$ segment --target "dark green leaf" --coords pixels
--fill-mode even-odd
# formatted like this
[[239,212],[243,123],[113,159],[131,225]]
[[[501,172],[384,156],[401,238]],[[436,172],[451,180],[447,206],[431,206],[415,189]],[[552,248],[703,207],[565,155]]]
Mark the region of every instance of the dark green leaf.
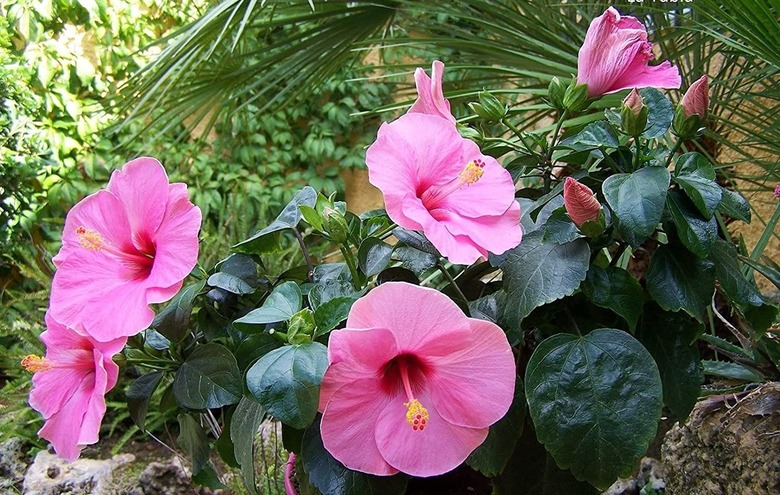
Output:
[[510,330],[519,329],[522,320],[536,308],[542,305],[556,300],[573,293],[585,278],[589,262],[590,250],[586,241],[581,239],[561,245],[543,242],[543,232],[538,230],[525,236],[521,244],[507,253],[501,267],[504,272],[504,289],[506,293],[506,305],[503,316]]
[[765,256],[762,257],[764,262],[764,264],[745,256],[740,256],[739,258],[744,263],[760,273],[765,277],[779,289],[780,289],[780,267],[770,259]]
[[635,328],[642,310],[643,296],[643,290],[640,285],[626,270],[613,266],[604,269],[592,263],[588,271],[586,280],[582,283],[582,289],[584,293],[594,304],[611,310],[625,319],[631,329]]
[[317,327],[315,334],[315,338],[324,335],[334,329],[340,322],[346,320],[353,303],[358,299],[352,297],[340,297],[329,300],[318,306],[314,313],[314,317]]
[[404,229],[399,227],[393,230],[393,235],[406,245],[419,250],[433,255],[437,257],[442,257],[438,251],[428,239],[421,233],[415,231]]
[[741,305],[747,305],[760,306],[763,302],[763,298],[752,280],[748,280],[744,275],[740,267],[738,260],[738,254],[736,248],[730,243],[722,239],[718,239],[713,246],[711,253],[711,258],[715,265],[715,269],[716,277],[719,282],[722,289],[731,301]]
[[550,216],[544,225],[544,233],[542,241],[545,243],[564,244],[575,240],[582,237],[575,224],[570,219],[563,208],[557,208]]
[[405,282],[416,285],[419,285],[420,281],[416,274],[410,270],[402,267],[392,267],[384,270],[376,277],[376,285],[380,285],[387,282]]
[[358,260],[360,269],[369,277],[377,274],[383,270],[390,262],[394,247],[375,237],[368,237],[360,245],[358,252]]
[[516,382],[514,399],[510,409],[504,417],[490,427],[488,436],[484,443],[471,453],[466,461],[468,465],[489,477],[495,477],[503,472],[513,453],[524,428],[526,413],[526,405],[522,382],[519,378]]
[[247,387],[251,393],[270,415],[295,428],[305,428],[313,421],[317,411],[319,399],[319,387],[328,363],[326,347],[316,341],[302,344],[287,346],[274,350],[263,356],[247,371],[246,378]]
[[206,433],[200,425],[191,415],[182,413],[178,415],[179,429],[180,432],[177,438],[177,442],[189,455],[192,465],[192,473],[194,477],[205,468],[209,466],[209,445]]
[[751,222],[751,211],[750,206],[746,199],[738,192],[728,189],[723,189],[721,201],[718,206],[718,210],[733,218],[749,223]]
[[323,495],[401,495],[405,493],[408,481],[407,477],[401,474],[388,477],[369,475],[349,470],[334,458],[324,447],[322,442],[318,420],[305,431],[302,443],[301,461],[310,483],[316,487]]
[[264,416],[264,411],[261,405],[249,397],[242,397],[232,416],[230,424],[230,436],[233,442],[235,458],[240,466],[244,485],[250,493],[256,494],[254,454],[254,442],[260,424]]
[[586,125],[583,130],[575,135],[562,140],[561,145],[574,148],[578,150],[608,148],[617,148],[619,144],[618,138],[613,128],[609,123],[602,121],[598,121]]
[[255,360],[273,350],[283,346],[282,342],[275,336],[267,333],[251,334],[239,344],[234,353],[240,369],[245,371]]
[[182,289],[154,319],[150,326],[172,342],[177,343],[187,334],[189,321],[191,316],[194,298],[202,291],[206,284],[205,280],[188,285]]
[[239,464],[235,457],[233,440],[230,433],[230,427],[232,419],[232,415],[235,410],[236,409],[231,407],[224,411],[223,415],[224,421],[222,430],[218,438],[214,443],[214,447],[224,463],[233,468],[240,468]]
[[648,291],[653,298],[663,309],[675,312],[683,309],[698,320],[703,322],[704,310],[710,303],[714,288],[715,276],[713,262],[706,260],[702,260],[685,250],[675,249],[668,245],[659,247],[653,255],[648,269],[646,278]]
[[424,271],[434,267],[438,261],[437,257],[429,253],[418,250],[409,246],[401,245],[402,246],[397,246],[394,252],[398,259],[402,262],[402,266],[412,271],[418,275]]
[[696,207],[706,219],[710,219],[720,204],[723,193],[723,188],[715,182],[716,175],[713,167],[709,161],[697,152],[680,155],[676,160],[673,180],[682,188]]
[[663,388],[664,403],[679,420],[683,421],[693,408],[699,395],[704,377],[698,351],[695,345],[695,340],[701,326],[680,313],[670,313],[661,311],[654,305],[648,305],[637,335],[639,339],[653,357],[659,369]]
[[698,211],[694,209],[687,198],[679,191],[671,191],[667,197],[667,205],[679,237],[685,247],[700,258],[708,257],[714,243],[718,238],[718,229],[716,219],[712,216],[709,221],[701,217]]
[[658,370],[651,356],[638,341],[625,332],[613,329],[597,329],[582,337],[566,334],[557,334],[543,341],[534,352],[528,364],[526,375],[527,399],[538,438],[561,467],[570,469],[576,478],[588,481],[597,487],[605,489],[619,476],[628,476],[655,435],[662,408],[662,388]]
[[311,289],[308,296],[309,302],[311,306],[315,311],[322,305],[333,299],[348,298],[356,299],[364,294],[365,290],[356,290],[349,279],[336,278],[338,279],[330,279],[317,282]]
[[630,174],[615,174],[605,180],[602,187],[607,202],[614,212],[619,222],[618,227],[621,234],[632,246],[636,247],[652,234],[661,219],[671,178],[669,171],[662,167],[646,167]]
[[289,320],[302,306],[302,295],[300,289],[296,283],[289,281],[278,285],[265,300],[260,308],[251,311],[247,314],[235,321],[234,325],[242,330],[247,332],[258,331],[257,325],[263,325],[269,323],[274,323]]
[[767,379],[762,374],[753,368],[738,363],[722,361],[703,360],[704,370],[704,374],[714,376],[731,379],[739,380],[747,382],[763,382]]
[[235,403],[240,399],[242,390],[241,375],[235,357],[228,349],[218,344],[210,343],[196,347],[176,372],[173,384],[174,393],[177,401],[180,405],[189,409],[211,409]]
[[255,290],[252,286],[238,277],[224,272],[218,272],[211,275],[208,279],[208,284],[213,287],[218,287],[229,292],[236,294],[250,294]]
[[140,430],[145,432],[144,425],[149,403],[149,400],[159,384],[164,374],[161,370],[145,374],[138,378],[131,384],[126,393],[128,408],[131,417]]
[[258,284],[257,265],[253,258],[244,254],[236,253],[221,262],[217,265],[218,272],[211,275],[208,280],[208,284],[214,287],[218,287],[229,292],[237,294],[249,294],[255,291]]
[[213,489],[223,489],[228,488],[220,480],[211,464],[209,463],[199,472],[193,475],[192,478],[193,483]]
[[276,220],[247,239],[233,246],[234,248],[244,246],[251,243],[256,243],[261,253],[270,249],[270,245],[256,242],[269,235],[283,230],[295,228],[303,217],[299,209],[302,204],[314,208],[317,198],[317,194],[311,186],[306,186],[298,192],[278,216]]
[[667,99],[663,93],[653,88],[644,88],[639,91],[643,101],[648,108],[648,121],[642,136],[649,139],[658,138],[664,135],[668,130],[671,125],[674,115],[674,109],[672,103]]
[[160,351],[166,350],[170,348],[171,342],[163,335],[152,328],[148,328],[143,332],[144,344],[149,347],[155,350]]

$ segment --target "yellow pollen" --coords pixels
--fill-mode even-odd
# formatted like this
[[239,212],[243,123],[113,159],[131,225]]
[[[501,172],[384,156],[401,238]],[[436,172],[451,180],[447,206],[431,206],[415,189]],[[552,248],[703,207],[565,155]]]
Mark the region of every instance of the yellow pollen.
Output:
[[416,431],[423,431],[428,426],[429,414],[426,408],[416,399],[412,399],[403,405],[407,408],[406,419],[409,425]]
[[32,373],[41,372],[47,371],[52,369],[52,363],[44,358],[33,354],[25,356],[21,362],[21,364],[27,371]]
[[102,236],[96,231],[91,229],[87,229],[80,225],[76,230],[76,232],[79,237],[79,243],[86,248],[93,251],[98,251],[102,250],[104,241]]
[[484,163],[481,159],[477,159],[468,163],[458,176],[459,179],[463,181],[466,185],[470,185],[475,183],[483,176],[484,172]]

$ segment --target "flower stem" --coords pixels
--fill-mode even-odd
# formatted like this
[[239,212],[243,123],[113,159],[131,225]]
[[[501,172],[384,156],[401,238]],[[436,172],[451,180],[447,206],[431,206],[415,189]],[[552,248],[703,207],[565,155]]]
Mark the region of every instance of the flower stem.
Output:
[[666,162],[665,167],[668,168],[671,164],[675,156],[677,151],[682,147],[683,141],[682,139],[678,139],[674,146],[670,151]]
[[545,171],[544,172],[544,185],[545,191],[549,192],[551,188],[551,180],[553,165],[552,156],[558,143],[562,126],[568,115],[568,111],[564,110],[556,124],[555,130],[553,134],[552,139],[544,158]]
[[448,271],[444,265],[443,265],[441,261],[437,262],[437,266],[451,284],[455,290],[458,296],[464,304],[468,305],[469,301],[468,300],[452,276]]
[[638,135],[634,137],[634,141],[636,149],[634,159],[634,165],[633,170],[635,171],[639,169],[641,164],[641,145],[640,140]]
[[347,265],[349,269],[352,280],[353,286],[356,290],[360,290],[362,287],[362,285],[353,254],[348,247],[341,245],[340,249]]
[[302,236],[298,229],[294,227],[293,231],[296,238],[298,242],[307,265],[307,280],[312,281],[314,267],[309,253]]

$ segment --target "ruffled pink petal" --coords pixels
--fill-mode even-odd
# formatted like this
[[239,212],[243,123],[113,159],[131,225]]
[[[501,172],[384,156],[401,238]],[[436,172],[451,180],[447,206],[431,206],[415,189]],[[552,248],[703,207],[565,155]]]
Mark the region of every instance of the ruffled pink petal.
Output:
[[436,347],[446,350],[448,345],[446,339],[458,332],[470,331],[468,319],[452,300],[441,293],[433,289],[400,282],[387,282],[374,289],[353,304],[347,322],[347,328],[392,328],[400,353],[415,351],[432,342],[438,342],[444,347]]
[[331,331],[328,343],[328,357],[331,364],[345,361],[357,368],[364,369],[368,372],[375,373],[385,364],[400,352],[393,332],[385,328],[351,329],[348,324],[348,328]]
[[378,417],[375,435],[376,442],[379,452],[386,462],[399,471],[415,476],[425,477],[439,475],[450,471],[462,463],[474,449],[484,441],[488,433],[488,428],[471,428],[454,425],[443,418],[432,405],[432,401],[428,395],[422,395],[419,400],[429,413],[428,426],[422,431],[414,431],[406,419],[406,409],[403,398],[399,398],[386,404]]
[[92,396],[93,388],[93,381],[85,379],[57,412],[47,419],[43,427],[39,430],[38,435],[52,443],[58,456],[68,461],[73,461],[80,455],[79,438],[81,434],[82,422]]
[[514,359],[511,348],[503,331],[494,323],[470,318],[472,333],[466,337],[455,335],[450,337],[452,347],[459,350],[428,360],[435,371],[435,376],[428,382],[432,405],[445,420],[455,425],[477,428],[485,428],[496,422],[506,414],[513,400],[516,375]]
[[431,77],[428,76],[422,68],[417,68],[414,74],[418,97],[407,113],[420,113],[439,116],[444,118],[456,125],[456,120],[451,113],[449,101],[444,98],[443,91],[442,77],[444,70],[444,64],[439,61],[434,61],[432,65]]
[[104,366],[105,364],[103,356],[98,350],[94,350],[94,382],[92,392],[83,417],[79,434],[78,445],[86,445],[96,443],[99,438],[99,432],[103,417],[106,411],[105,395],[108,390],[108,375]]
[[399,471],[386,462],[378,448],[375,439],[375,431],[380,427],[377,423],[381,412],[391,403],[403,403],[403,398],[388,396],[383,392],[380,381],[377,377],[359,379],[343,386],[333,393],[324,410],[321,425],[321,433],[324,447],[338,460],[349,469],[376,475],[392,475]]
[[131,161],[124,165],[121,170],[117,170],[112,173],[107,190],[115,195],[126,212],[132,231],[134,243],[138,250],[149,253],[151,248],[150,243],[153,238],[165,215],[165,209],[168,198],[168,177],[161,163],[153,158],[143,157]]
[[[522,230],[520,226],[521,213],[519,204],[513,199],[507,211],[499,216],[486,216],[475,218],[460,216],[445,210],[436,210],[432,212],[435,219],[443,225],[454,236],[467,236],[477,246],[481,249],[496,254],[500,254],[519,245],[522,239]],[[451,257],[450,259],[454,264],[455,262]]]
[[[87,371],[76,367],[70,368],[60,368],[35,373],[32,378],[33,388],[30,393],[28,399],[30,406],[37,411],[46,419],[59,412],[81,386],[86,377],[92,370]],[[90,357],[89,351],[77,350],[71,352],[74,356],[74,360],[79,361],[84,357]]]
[[480,257],[488,255],[488,251],[474,242],[471,238],[466,235],[453,234],[447,227],[438,220],[423,206],[421,201],[409,201],[403,204],[403,210],[406,217],[420,223],[426,236],[442,255],[455,264],[470,264],[474,262]]
[[678,68],[671,65],[670,61],[665,61],[658,65],[650,66],[643,62],[638,58],[613,82],[608,92],[615,92],[620,90],[634,87],[637,88],[650,87],[666,89],[676,89],[680,87],[681,83],[681,76]]

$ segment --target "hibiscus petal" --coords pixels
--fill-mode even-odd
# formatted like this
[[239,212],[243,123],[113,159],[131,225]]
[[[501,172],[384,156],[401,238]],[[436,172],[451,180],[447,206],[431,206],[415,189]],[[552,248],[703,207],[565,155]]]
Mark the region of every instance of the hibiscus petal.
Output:
[[354,367],[374,373],[400,352],[393,333],[386,328],[345,329],[331,331],[328,343],[328,356],[330,364],[344,361],[348,362]]
[[98,350],[94,350],[94,383],[89,401],[86,407],[79,434],[78,444],[83,445],[92,444],[97,442],[99,438],[99,432],[103,417],[106,411],[105,395],[108,389],[108,375],[104,366],[104,357]]
[[[495,254],[500,254],[517,246],[522,241],[522,230],[520,226],[521,213],[519,204],[513,199],[511,204],[504,214],[497,216],[486,216],[474,218],[456,215],[446,210],[436,210],[432,212],[437,221],[446,227],[447,231],[454,236],[468,237],[475,246]],[[496,235],[496,232],[501,232],[501,235]]]
[[484,441],[488,433],[488,428],[470,428],[455,425],[444,419],[433,406],[429,396],[424,395],[419,398],[422,405],[427,407],[429,418],[424,431],[415,431],[406,420],[406,409],[403,399],[399,398],[386,404],[379,416],[376,425],[375,438],[378,449],[384,460],[397,470],[415,476],[427,477],[442,474],[450,471],[462,463],[474,449]]
[[403,401],[400,397],[385,396],[378,378],[362,378],[341,387],[332,394],[325,408],[321,423],[321,432],[323,444],[332,455],[349,469],[376,475],[391,475],[399,472],[385,461],[378,448],[375,439],[375,432],[379,415],[389,403]]
[[496,325],[490,322],[470,318],[472,333],[464,338],[456,334],[448,338],[455,350],[448,354],[444,354],[432,361],[432,365],[435,369],[435,377],[428,382],[428,392],[431,397],[433,406],[444,419],[453,424],[476,428],[488,427],[506,414],[513,400],[516,375],[514,357],[504,332]]
[[471,264],[482,256],[487,256],[488,252],[466,235],[453,234],[445,225],[431,215],[429,211],[419,202],[408,201],[403,204],[403,210],[406,216],[421,223],[425,235],[441,254],[454,264]]
[[431,77],[426,74],[425,70],[421,68],[417,68],[414,74],[418,97],[414,104],[409,108],[408,113],[420,113],[440,116],[448,120],[453,124],[456,124],[456,119],[451,115],[450,104],[444,97],[443,92],[442,78],[444,70],[444,64],[438,60],[433,62],[432,66]]
[[668,89],[676,89],[680,87],[681,83],[681,76],[678,68],[671,65],[670,61],[665,61],[659,65],[651,66],[637,58],[613,83],[608,92],[614,92],[622,89],[650,87]]
[[43,427],[39,430],[38,435],[52,443],[58,456],[68,461],[73,461],[80,455],[79,438],[83,419],[91,397],[93,388],[91,380],[84,380],[60,409],[60,410],[47,419]]

